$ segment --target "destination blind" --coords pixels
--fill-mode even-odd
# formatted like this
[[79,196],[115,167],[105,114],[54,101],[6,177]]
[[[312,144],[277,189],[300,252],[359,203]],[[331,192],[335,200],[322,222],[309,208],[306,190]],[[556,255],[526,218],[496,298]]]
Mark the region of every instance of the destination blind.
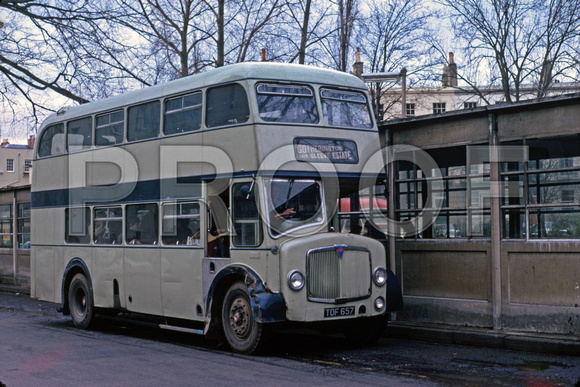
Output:
[[306,138],[294,138],[294,148],[295,156],[298,161],[335,163],[354,164],[358,163],[358,153],[355,141],[334,139]]

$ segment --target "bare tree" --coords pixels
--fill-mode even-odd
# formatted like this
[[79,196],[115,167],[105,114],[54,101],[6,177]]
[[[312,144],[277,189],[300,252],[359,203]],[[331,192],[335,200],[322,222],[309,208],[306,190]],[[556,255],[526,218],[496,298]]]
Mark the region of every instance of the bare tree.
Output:
[[[428,44],[430,40],[429,18],[437,15],[433,12],[427,9],[421,0],[370,0],[368,4],[368,12],[359,18],[357,29],[357,44],[360,48],[362,55],[366,58],[365,65],[369,65],[364,72],[399,72],[404,68],[411,69],[409,73],[418,83],[428,76],[422,72],[433,63],[421,59],[428,56],[431,46]],[[396,86],[394,82],[388,83],[376,83],[371,86],[371,93],[374,97],[375,110],[379,100],[388,103],[388,106],[384,106],[379,119],[384,119],[390,107],[399,101],[396,99],[379,99],[384,91]]]
[[522,98],[524,85],[536,85],[536,96],[544,96],[556,75],[566,75],[574,61],[569,48],[577,45],[580,28],[579,19],[580,11],[578,3],[565,0],[467,0],[459,2],[452,0],[438,0],[451,11],[455,35],[458,42],[463,42],[463,49],[472,74],[465,70],[458,75],[474,93],[485,99],[485,93],[474,78],[476,73],[487,71],[489,75],[487,84],[500,83],[506,102],[517,101]]
[[285,31],[279,35],[279,39],[287,43],[283,48],[279,50],[277,57],[282,58],[291,63],[296,61],[300,64],[307,64],[320,63],[321,59],[319,53],[323,50],[325,41],[336,31],[336,27],[330,20],[335,14],[334,5],[330,2],[313,2],[310,0],[287,0],[285,10],[287,22]]
[[328,64],[340,71],[348,71],[350,61],[349,54],[354,27],[354,24],[358,14],[358,0],[332,0],[335,7],[335,29],[326,41],[320,42],[324,45],[327,55]]
[[244,62],[248,60],[258,60],[262,48],[266,48],[269,44],[270,38],[274,38],[277,34],[279,18],[283,12],[284,1],[280,0],[242,0],[235,2],[231,2],[227,11],[229,19],[226,31],[227,40],[226,59],[230,63],[237,63]]
[[555,77],[559,76],[563,79],[570,79],[577,81],[580,68],[578,68],[578,57],[580,53],[578,49],[580,42],[580,5],[577,1],[557,0],[551,0],[545,6],[545,10],[540,16],[544,18],[545,29],[542,41],[540,45],[541,53],[538,57],[536,67],[540,69],[538,74],[539,78],[538,84],[537,97],[541,97],[545,96],[551,85]]
[[[119,0],[119,5],[127,10],[127,14],[117,20],[121,25],[137,34],[136,45],[144,63],[150,62],[156,75],[153,79],[155,83],[160,80],[165,81],[186,76],[199,71],[210,64],[209,59],[203,59],[203,54],[207,48],[206,41],[210,39],[217,29],[210,21],[210,10],[203,1],[191,0]],[[114,44],[120,43],[118,38]],[[110,38],[107,44],[111,43]]]
[[299,51],[299,64],[305,64],[306,46],[308,39],[308,31],[310,14],[311,4],[311,0],[305,0],[305,7],[303,13],[304,16],[301,31],[301,35]]
[[[81,61],[85,58],[76,55],[68,37],[75,36],[98,27],[100,23],[111,17],[112,9],[103,13],[95,11],[87,0],[55,0],[48,2],[40,2],[29,0],[1,0],[0,6],[7,18],[0,29],[0,91],[4,108],[2,119],[6,126],[17,128],[20,123],[29,128],[34,128],[47,113],[54,111],[58,103],[70,101],[81,104],[89,101],[85,86],[89,83],[83,78],[85,71]],[[99,75],[93,74],[95,78]]]
[[[23,91],[25,87],[29,87],[40,90],[50,90],[81,103],[87,102],[84,98],[72,92],[62,85],[70,80],[71,74],[67,71],[71,64],[67,61],[67,56],[58,43],[52,40],[56,30],[70,27],[69,22],[74,20],[78,22],[91,21],[84,8],[84,4],[78,5],[74,2],[58,2],[53,5],[44,5],[28,0],[4,0],[0,2],[0,7],[8,11],[11,21],[3,24],[0,49],[0,71],[8,82],[16,89]],[[46,71],[46,67],[50,68],[51,71]]]

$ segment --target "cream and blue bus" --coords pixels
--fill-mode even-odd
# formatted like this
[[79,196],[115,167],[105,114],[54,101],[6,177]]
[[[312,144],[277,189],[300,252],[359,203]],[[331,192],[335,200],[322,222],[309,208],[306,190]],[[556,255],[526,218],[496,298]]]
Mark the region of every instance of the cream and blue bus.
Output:
[[[384,241],[364,235],[376,230],[373,214],[383,215],[386,209],[367,205],[384,199],[384,168],[381,146],[364,83],[353,75],[306,66],[268,63],[245,63],[225,67],[96,102],[60,110],[44,121],[36,143],[32,184],[31,296],[58,304],[63,313],[71,316],[74,325],[87,330],[98,320],[130,318],[139,322],[221,338],[236,352],[251,353],[259,346],[265,328],[297,324],[340,331],[357,341],[377,338],[385,327],[389,314],[402,306],[400,288],[388,264]],[[349,209],[340,208],[347,199]]]

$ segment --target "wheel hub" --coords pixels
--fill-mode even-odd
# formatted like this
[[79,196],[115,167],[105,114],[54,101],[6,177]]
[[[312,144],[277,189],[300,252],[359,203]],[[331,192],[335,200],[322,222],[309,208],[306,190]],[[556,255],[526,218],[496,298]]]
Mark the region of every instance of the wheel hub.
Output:
[[246,302],[242,299],[238,299],[234,301],[230,310],[230,325],[237,336],[243,337],[248,334],[250,327],[248,316],[248,306]]

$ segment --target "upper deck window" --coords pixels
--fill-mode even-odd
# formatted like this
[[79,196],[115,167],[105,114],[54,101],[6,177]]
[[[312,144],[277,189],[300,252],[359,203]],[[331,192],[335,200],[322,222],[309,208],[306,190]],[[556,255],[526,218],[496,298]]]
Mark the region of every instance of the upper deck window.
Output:
[[164,131],[165,135],[179,133],[188,132],[200,129],[201,125],[201,117],[202,95],[200,91],[175,98],[168,99],[165,104],[165,114]]
[[44,130],[40,143],[38,151],[38,157],[44,157],[49,156],[60,155],[65,153],[65,145],[64,124],[60,124],[52,125]]
[[336,126],[342,126],[358,128],[372,128],[373,125],[366,98],[364,94],[360,92],[336,90],[334,89],[321,89],[321,95],[324,118],[329,125]]
[[317,123],[319,120],[314,94],[311,88],[306,86],[296,85],[264,84],[257,84],[257,99],[260,117],[263,121],[275,122],[308,123]]
[[128,117],[127,141],[133,141],[157,137],[159,133],[160,121],[160,102],[158,101],[151,102],[129,108]]
[[96,122],[95,145],[100,146],[111,145],[121,143],[123,140],[124,113],[122,109],[105,114],[96,116]]
[[213,127],[231,125],[247,122],[249,118],[250,113],[246,91],[240,84],[231,84],[229,85],[221,86],[208,89],[207,94],[206,119],[206,127]]
[[92,140],[92,117],[87,117],[78,120],[70,121],[67,125],[67,144],[69,152],[74,152],[90,148]]

